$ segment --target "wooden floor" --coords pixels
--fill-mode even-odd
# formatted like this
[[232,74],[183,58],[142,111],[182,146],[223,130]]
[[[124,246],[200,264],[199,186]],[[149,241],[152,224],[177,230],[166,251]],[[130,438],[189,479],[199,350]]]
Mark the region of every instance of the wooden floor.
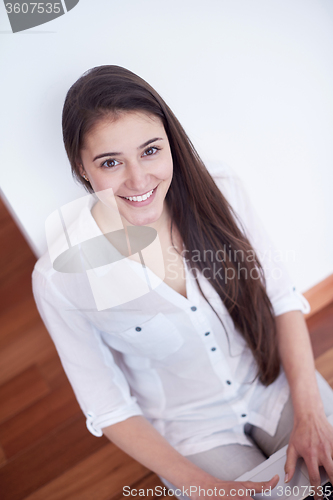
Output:
[[[4,206],[0,200],[0,236],[1,240],[0,255],[1,259],[0,282],[0,491],[0,500],[117,500],[123,497],[122,489],[124,485],[139,488],[151,488],[162,484],[157,476],[129,457],[104,437],[96,438],[86,428],[85,419],[78,405],[63,370],[53,344],[37,312],[31,292],[31,275],[35,260],[34,256]],[[333,388],[333,303],[308,320],[317,368]]]

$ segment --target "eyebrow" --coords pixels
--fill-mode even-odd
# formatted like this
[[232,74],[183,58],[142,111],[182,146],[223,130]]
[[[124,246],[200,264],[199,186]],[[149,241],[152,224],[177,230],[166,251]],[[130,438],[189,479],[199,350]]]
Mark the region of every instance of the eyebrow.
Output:
[[[98,155],[92,160],[94,161],[101,158],[109,156],[115,156],[123,154],[124,153],[118,152],[110,152],[106,153],[103,153],[99,155]],[[154,142],[159,140],[163,140],[163,138],[161,138],[155,137],[157,138],[150,139],[141,145],[137,148],[138,150],[143,148]]]

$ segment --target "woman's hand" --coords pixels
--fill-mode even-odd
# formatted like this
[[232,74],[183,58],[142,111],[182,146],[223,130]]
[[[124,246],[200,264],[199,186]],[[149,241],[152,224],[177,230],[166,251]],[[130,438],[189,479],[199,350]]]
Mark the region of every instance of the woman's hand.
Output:
[[[245,499],[252,500],[254,493],[262,493],[266,490],[272,490],[279,483],[279,476],[275,475],[271,480],[262,482],[244,481],[224,481],[213,477],[204,484],[200,484],[200,490],[198,486],[191,486],[192,489],[188,488],[187,492],[192,500],[202,500],[203,497],[207,497],[218,499],[223,499],[228,498],[234,500],[243,500]],[[210,490],[214,492],[214,495],[210,494]]]
[[333,448],[333,430],[326,417],[318,385],[312,348],[310,338],[305,319],[301,311],[293,310],[280,315],[276,317],[277,335],[279,351],[283,366],[290,388],[294,412],[294,426],[289,441],[285,471],[288,476],[286,482],[290,481],[294,474],[296,464],[298,457],[303,457],[308,470],[311,485],[317,499],[320,492],[320,481],[319,466],[323,465],[332,483],[333,477],[333,464],[332,460]]
[[321,483],[320,479],[319,466],[323,466],[328,474],[331,483],[333,484],[333,428],[328,421],[323,411],[322,411],[295,417],[293,430],[291,434],[287,451],[287,459],[285,465],[285,469],[286,475],[285,482],[289,482],[293,477],[298,457],[302,457],[306,464],[309,475],[310,482],[313,487],[316,499],[320,497],[320,489]]

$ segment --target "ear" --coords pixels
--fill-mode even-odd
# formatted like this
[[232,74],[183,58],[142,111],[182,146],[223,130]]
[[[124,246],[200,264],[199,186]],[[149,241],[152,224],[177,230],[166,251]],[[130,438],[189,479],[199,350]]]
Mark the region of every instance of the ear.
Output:
[[77,165],[79,172],[81,176],[84,176],[85,172],[84,168],[81,162],[77,161]]

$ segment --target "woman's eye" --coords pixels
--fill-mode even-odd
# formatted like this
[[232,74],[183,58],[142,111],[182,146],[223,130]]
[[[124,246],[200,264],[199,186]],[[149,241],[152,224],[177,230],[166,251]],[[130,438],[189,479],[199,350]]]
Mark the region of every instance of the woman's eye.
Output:
[[116,165],[120,163],[120,162],[116,161],[118,160],[112,159],[108,159],[110,160],[106,160],[101,166],[107,168],[112,168],[116,166]]
[[159,149],[160,148],[154,147],[150,147],[149,149],[145,150],[144,154],[142,154],[147,156],[155,154]]

